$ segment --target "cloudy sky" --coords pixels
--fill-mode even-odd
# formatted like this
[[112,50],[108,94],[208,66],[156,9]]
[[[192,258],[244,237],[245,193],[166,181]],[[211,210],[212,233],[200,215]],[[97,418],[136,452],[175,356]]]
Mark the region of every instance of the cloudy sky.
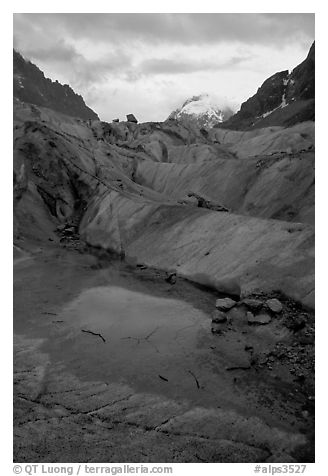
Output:
[[304,59],[314,39],[314,14],[219,14],[153,14],[149,13],[101,14],[40,14],[30,13],[26,14],[14,14],[14,47],[43,70],[46,76],[70,84],[75,91],[82,94],[87,104],[97,112],[101,119],[109,121],[115,117],[123,118],[132,111],[140,121],[166,119],[170,112],[190,96],[207,93],[216,98],[222,106],[231,105],[237,108],[242,101],[253,95],[266,78],[278,71],[293,68]]

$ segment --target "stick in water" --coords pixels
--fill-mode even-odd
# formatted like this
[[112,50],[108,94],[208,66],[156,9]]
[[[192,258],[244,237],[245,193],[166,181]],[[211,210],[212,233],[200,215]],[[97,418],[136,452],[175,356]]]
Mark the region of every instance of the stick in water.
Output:
[[88,333],[93,335],[98,336],[102,339],[104,343],[106,342],[105,338],[99,333],[96,333],[92,331],[88,330],[86,330],[82,329],[81,331],[85,333]]
[[188,369],[188,373],[190,373],[193,377],[194,378],[198,389],[200,389],[200,385],[197,378],[193,372],[189,370]]
[[168,379],[160,375],[158,375],[159,378],[167,382],[168,382]]

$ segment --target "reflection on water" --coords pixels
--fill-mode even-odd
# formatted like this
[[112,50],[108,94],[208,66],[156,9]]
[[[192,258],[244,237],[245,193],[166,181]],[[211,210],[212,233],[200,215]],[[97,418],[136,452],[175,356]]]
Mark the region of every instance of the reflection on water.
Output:
[[219,389],[213,367],[219,365],[210,348],[213,337],[210,332],[210,318],[184,301],[155,297],[117,287],[108,286],[89,289],[68,305],[59,317],[69,324],[69,329],[61,346],[60,351],[66,362],[69,354],[70,362],[83,378],[100,378],[125,382],[143,391],[154,391],[169,394],[176,397],[182,396],[199,399],[200,395],[204,404],[204,393],[217,394]]

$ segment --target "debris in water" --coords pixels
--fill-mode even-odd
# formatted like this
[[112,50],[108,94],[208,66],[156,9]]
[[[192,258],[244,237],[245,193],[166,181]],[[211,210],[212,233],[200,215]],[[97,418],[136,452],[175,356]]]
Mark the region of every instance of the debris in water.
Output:
[[164,381],[168,382],[168,379],[160,375],[157,376]]
[[145,337],[143,338],[146,340],[148,340],[156,331],[157,333],[157,330],[162,326],[157,326],[156,328]]
[[156,352],[160,353],[156,346],[149,340],[150,338],[161,326],[157,326],[154,330],[144,337],[136,337],[130,336],[126,337],[122,337],[121,340],[136,340],[138,345],[143,340],[149,343],[156,351]]
[[236,370],[247,370],[251,369],[251,366],[236,366],[232,367],[227,367],[226,369],[227,371]]
[[200,385],[198,380],[194,373],[192,371],[188,370],[188,374],[189,372],[193,377],[194,378],[198,389],[200,389]]
[[102,339],[104,343],[106,342],[105,338],[99,333],[96,333],[92,331],[88,330],[86,330],[82,329],[81,331],[85,333],[88,333],[93,335],[98,336]]

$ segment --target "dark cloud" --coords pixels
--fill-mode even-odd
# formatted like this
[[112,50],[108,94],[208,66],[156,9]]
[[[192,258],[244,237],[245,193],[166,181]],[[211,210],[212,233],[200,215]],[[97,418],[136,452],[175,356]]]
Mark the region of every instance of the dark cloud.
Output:
[[172,43],[173,42],[186,44],[213,43],[232,41],[248,43],[273,44],[283,47],[285,42],[294,41],[302,37],[313,39],[314,35],[314,14],[298,14],[292,13],[270,14],[225,14],[221,13],[169,14],[138,13],[112,14],[55,14],[16,14],[14,17],[17,28],[21,23],[30,24],[32,28],[43,28],[50,32],[55,31],[65,32],[74,38],[86,38],[97,41],[105,42],[109,40],[123,42],[132,38],[136,41],[148,40]]
[[[36,45],[37,46],[28,47],[24,49],[24,56],[32,58],[35,60],[54,62],[60,62],[75,61],[84,57],[79,53],[76,50],[73,46],[68,44],[62,40],[58,41],[54,44],[44,47]],[[17,45],[17,41],[13,43]]]
[[154,58],[143,61],[139,66],[140,73],[147,74],[173,74],[190,73],[204,71],[218,71],[232,68],[246,61],[251,58],[250,56],[240,57],[235,56],[223,62],[215,61],[208,61],[188,60],[190,61],[167,59],[162,59]]
[[87,86],[95,82],[100,82],[108,79],[110,75],[118,76],[124,74],[128,68],[131,68],[132,62],[131,58],[126,54],[120,51],[114,51],[109,53],[100,59],[96,60],[88,60],[82,56],[78,60],[73,63],[72,67],[75,73],[75,77],[74,82],[80,86]]
[[79,87],[86,87],[91,85],[94,83],[100,83],[108,80],[110,76],[118,77],[126,74],[127,69],[131,67],[131,58],[128,56],[120,53],[118,54],[112,53],[114,54],[107,55],[100,60],[92,61],[87,60],[84,58],[73,63],[72,68],[73,75],[72,79],[75,85]]
[[[289,44],[294,39],[305,39],[313,36],[314,14],[143,14],[79,14],[40,14],[14,14],[14,42],[17,48],[34,62],[51,65],[59,72],[70,70],[69,76],[75,85],[88,86],[94,81],[100,82],[114,74],[134,82],[146,75],[189,73],[204,71],[217,71],[236,67],[247,60],[247,56],[233,56],[227,61],[220,61],[218,49],[218,61],[183,58],[182,60],[172,59],[170,45],[196,46],[226,43],[273,45],[279,49]],[[168,45],[165,58],[148,58],[144,47],[158,45],[162,46]],[[85,41],[88,45],[90,58],[90,47],[98,51],[98,44],[102,43],[102,51],[109,50],[102,58],[86,59],[82,45]],[[141,45],[144,51],[142,55],[144,59],[139,65],[134,65],[131,57]]]
[[108,76],[112,74],[117,75],[126,73],[127,68],[131,68],[132,62],[130,57],[125,53],[119,50],[110,52],[98,60],[88,60],[72,46],[63,41],[59,41],[45,48],[41,47],[28,47],[24,49],[24,57],[36,63],[43,62],[55,65],[58,71],[66,71],[69,63],[69,75],[73,83],[80,87],[85,87],[97,82],[101,82],[107,79]]

